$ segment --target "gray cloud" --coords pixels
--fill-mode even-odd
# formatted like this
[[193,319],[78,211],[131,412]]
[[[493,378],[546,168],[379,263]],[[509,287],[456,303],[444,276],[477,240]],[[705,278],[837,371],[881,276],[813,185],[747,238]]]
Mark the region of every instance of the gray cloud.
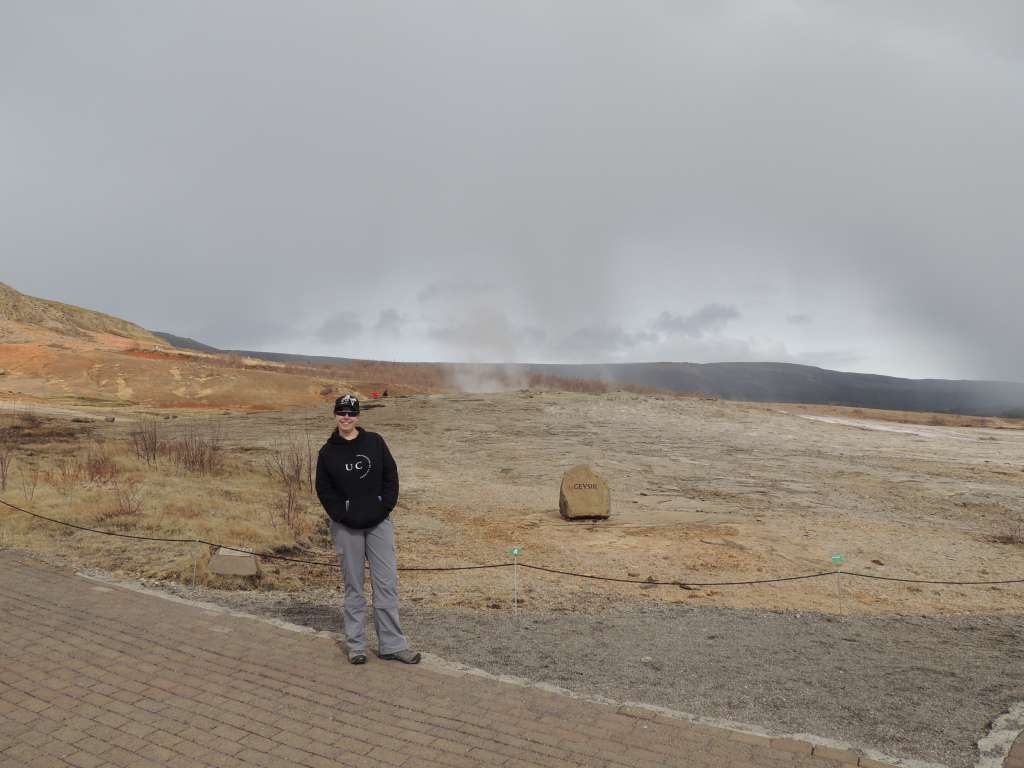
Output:
[[343,311],[330,316],[320,327],[316,333],[317,337],[323,341],[332,342],[341,339],[349,338],[362,332],[363,326],[357,314],[353,312]]
[[785,316],[786,322],[792,325],[806,325],[812,322],[811,316],[807,314],[793,314]]
[[620,327],[608,326],[587,326],[576,330],[556,342],[553,351],[559,358],[570,361],[595,362],[616,358],[635,347],[656,342],[658,337],[651,333],[642,331],[630,332]]
[[674,334],[679,333],[689,336],[699,338],[708,333],[720,331],[732,320],[739,318],[740,314],[735,307],[718,304],[709,304],[704,306],[687,316],[682,316],[665,311],[652,323],[657,330],[667,334]]
[[[267,0],[167,3],[142,7],[98,0],[86,11],[16,1],[5,6],[0,41],[0,278],[21,291],[100,310],[219,346],[409,359],[513,359],[557,362],[583,340],[606,359],[789,359],[896,375],[1024,380],[1024,357],[1017,355],[1024,244],[1017,201],[1024,198],[1024,88],[1024,6],[1015,2],[755,2],[643,5],[571,0],[537,9],[523,4],[403,3],[281,5]],[[344,343],[321,335],[330,306],[342,306],[378,331]],[[739,313],[716,324],[676,309],[658,320],[662,308],[705,307],[712,300]],[[390,309],[402,322],[371,325]]]
[[374,329],[377,333],[388,335],[396,336],[400,335],[405,321],[398,311],[393,308],[389,308],[381,311],[377,322]]
[[417,294],[417,300],[423,302],[472,299],[494,290],[494,286],[483,283],[448,283],[434,282],[421,289]]

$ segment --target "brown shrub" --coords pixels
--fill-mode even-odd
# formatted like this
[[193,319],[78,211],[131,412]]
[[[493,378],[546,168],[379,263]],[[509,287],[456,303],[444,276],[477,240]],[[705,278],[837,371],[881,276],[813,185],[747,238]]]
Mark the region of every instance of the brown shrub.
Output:
[[43,473],[38,467],[31,467],[27,469],[24,467],[19,467],[19,477],[23,498],[27,504],[31,504],[33,500],[35,492]]
[[278,523],[282,523],[294,534],[299,534],[303,532],[302,518],[305,506],[301,497],[301,490],[296,482],[285,482],[280,489],[278,504],[271,510],[271,522],[275,527]]
[[123,479],[114,485],[115,496],[117,503],[118,512],[121,517],[137,517],[142,510],[142,496],[140,490],[140,485],[138,481],[133,479]]
[[83,480],[82,466],[76,457],[62,457],[54,462],[53,468],[46,473],[46,478],[50,485],[60,492],[62,496],[68,497]]
[[304,516],[305,505],[304,492],[312,494],[314,490],[315,449],[311,435],[307,432],[302,439],[294,437],[287,441],[281,449],[272,452],[265,460],[265,471],[278,490],[278,501],[271,511],[271,523],[276,526],[280,523],[288,527],[295,536],[307,534]]
[[1019,520],[1015,521],[1011,521],[1005,524],[1002,531],[992,538],[993,541],[997,543],[1016,545],[1024,545],[1024,520]]
[[106,484],[115,480],[119,474],[119,467],[112,457],[100,446],[95,446],[87,451],[83,458],[78,459],[84,478],[89,482],[101,484]]
[[300,485],[306,478],[307,455],[306,448],[298,441],[293,439],[285,444],[283,448],[272,452],[265,459],[265,468],[268,476],[276,483],[282,486],[290,484]]
[[5,442],[0,442],[0,492],[6,492],[9,472],[14,453],[13,446]]
[[167,442],[162,451],[174,465],[185,470],[205,475],[215,474],[223,468],[223,434],[219,428],[215,428],[203,435],[191,426],[181,437]]
[[160,452],[161,446],[161,437],[157,421],[153,418],[149,418],[136,425],[129,433],[133,448],[139,460],[145,461],[148,466],[155,463]]
[[93,517],[96,523],[107,524],[115,528],[123,530],[131,530],[138,527],[138,520],[143,510],[143,498],[138,480],[130,478],[121,478],[112,486],[113,506],[101,510]]

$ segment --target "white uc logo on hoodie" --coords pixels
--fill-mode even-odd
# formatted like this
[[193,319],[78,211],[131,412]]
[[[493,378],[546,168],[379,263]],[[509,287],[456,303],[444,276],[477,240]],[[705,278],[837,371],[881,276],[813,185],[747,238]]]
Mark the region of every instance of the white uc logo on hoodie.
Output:
[[347,463],[344,465],[347,472],[357,471],[362,473],[358,479],[362,479],[365,478],[372,468],[372,464],[368,456],[357,453],[356,458],[357,460],[353,463]]

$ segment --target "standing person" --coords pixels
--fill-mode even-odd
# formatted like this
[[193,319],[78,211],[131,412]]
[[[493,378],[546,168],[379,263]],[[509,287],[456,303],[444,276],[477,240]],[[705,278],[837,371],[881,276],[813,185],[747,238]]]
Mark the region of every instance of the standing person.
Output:
[[420,653],[411,651],[399,624],[396,562],[393,525],[389,517],[398,500],[399,484],[397,466],[382,436],[357,426],[360,410],[359,400],[350,394],[336,399],[334,409],[337,427],[319,452],[316,475],[316,490],[321,503],[330,518],[330,530],[335,549],[340,559],[344,582],[343,620],[349,661],[354,664],[366,664],[366,617],[367,603],[364,593],[364,562],[369,562],[373,593],[373,615],[378,637],[378,656],[414,665],[420,661]]

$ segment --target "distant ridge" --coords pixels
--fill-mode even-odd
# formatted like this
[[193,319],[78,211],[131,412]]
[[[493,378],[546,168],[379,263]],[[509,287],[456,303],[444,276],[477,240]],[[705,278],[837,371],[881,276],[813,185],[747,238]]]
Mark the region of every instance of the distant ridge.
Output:
[[167,332],[153,331],[153,333],[178,348],[205,352],[213,354],[233,354],[281,363],[293,363],[319,365],[342,365],[358,361],[357,359],[336,357],[242,350],[226,350],[210,346],[191,338],[178,336]]
[[1024,418],[1024,384],[1011,382],[927,379],[917,380],[871,374],[849,373],[796,364],[767,363],[660,363],[597,365],[525,365],[530,372],[570,378],[597,379],[616,384],[632,384],[682,392],[698,392],[731,400],[767,402],[824,404],[892,410],[939,412]]
[[[635,385],[679,392],[694,392],[736,401],[822,404],[890,410],[917,411],[1024,418],[1024,384],[1013,382],[925,379],[917,380],[870,374],[840,372],[811,366],[786,363],[695,363],[664,362],[621,364],[525,364],[487,365],[437,363],[456,370],[462,367],[484,370],[491,368],[507,373],[517,371],[573,379],[597,380],[617,385]],[[278,362],[341,365],[359,361],[358,359],[244,350],[217,350],[190,339],[159,333],[164,338],[179,347],[178,340],[196,345],[183,348],[233,353]]]
[[221,353],[223,351],[216,348],[187,337],[183,337],[165,332],[157,331],[152,331],[152,333],[169,343],[173,346],[182,349],[205,352],[213,354]]

